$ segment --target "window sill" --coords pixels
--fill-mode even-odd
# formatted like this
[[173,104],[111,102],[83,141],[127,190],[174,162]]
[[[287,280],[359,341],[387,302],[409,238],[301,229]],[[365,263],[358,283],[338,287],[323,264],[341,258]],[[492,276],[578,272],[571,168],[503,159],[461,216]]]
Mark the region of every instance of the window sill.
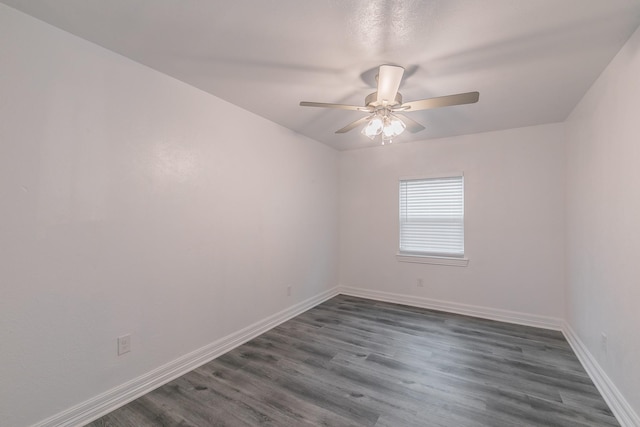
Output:
[[441,257],[437,256],[417,255],[413,255],[397,253],[396,257],[399,262],[401,262],[431,264],[464,267],[468,266],[469,259],[467,258]]

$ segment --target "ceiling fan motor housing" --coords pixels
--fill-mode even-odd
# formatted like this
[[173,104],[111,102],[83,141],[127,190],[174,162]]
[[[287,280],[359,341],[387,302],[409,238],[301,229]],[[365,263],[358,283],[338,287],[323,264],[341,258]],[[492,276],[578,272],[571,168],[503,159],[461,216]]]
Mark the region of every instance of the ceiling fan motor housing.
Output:
[[[403,104],[402,103],[402,96],[398,91],[396,93],[395,99],[391,102],[387,100],[377,101],[377,93],[379,92],[375,92],[368,95],[365,99],[365,106],[370,107],[388,106],[391,107]],[[383,102],[387,101],[386,104]]]

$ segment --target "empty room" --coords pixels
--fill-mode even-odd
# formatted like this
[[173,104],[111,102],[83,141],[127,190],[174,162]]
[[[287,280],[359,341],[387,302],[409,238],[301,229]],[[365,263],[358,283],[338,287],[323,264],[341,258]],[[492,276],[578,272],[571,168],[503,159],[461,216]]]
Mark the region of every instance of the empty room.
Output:
[[640,112],[640,1],[629,0],[0,0],[0,427],[256,426],[497,427],[505,426],[640,427],[640,261]]

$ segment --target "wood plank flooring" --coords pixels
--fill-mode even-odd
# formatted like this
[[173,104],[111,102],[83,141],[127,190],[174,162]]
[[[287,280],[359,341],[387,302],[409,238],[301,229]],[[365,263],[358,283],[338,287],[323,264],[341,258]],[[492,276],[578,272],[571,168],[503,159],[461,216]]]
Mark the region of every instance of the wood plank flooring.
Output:
[[474,426],[615,426],[619,425],[560,332],[516,325],[345,296],[338,296],[277,327],[211,362],[198,368],[93,422],[89,426],[143,427],[148,426],[374,426],[380,427],[431,426],[461,427]]

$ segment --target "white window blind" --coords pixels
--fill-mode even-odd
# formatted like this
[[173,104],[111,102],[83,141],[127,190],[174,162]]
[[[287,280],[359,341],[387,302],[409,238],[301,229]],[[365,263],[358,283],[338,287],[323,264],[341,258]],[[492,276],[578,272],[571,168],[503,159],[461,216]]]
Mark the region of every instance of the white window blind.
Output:
[[464,189],[463,176],[436,178],[400,180],[400,254],[426,255],[452,257],[464,257]]

